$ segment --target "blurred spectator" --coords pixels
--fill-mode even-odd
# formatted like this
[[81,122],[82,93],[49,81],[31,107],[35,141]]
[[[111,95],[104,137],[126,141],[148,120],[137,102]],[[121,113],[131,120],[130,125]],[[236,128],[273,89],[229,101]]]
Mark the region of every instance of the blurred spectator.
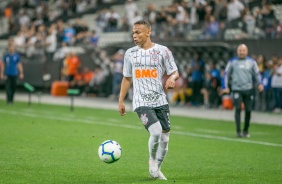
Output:
[[215,19],[221,21],[225,21],[227,18],[227,5],[226,0],[215,0],[215,8],[214,13]]
[[247,35],[248,33],[248,37],[254,37],[256,33],[255,31],[256,27],[256,20],[255,18],[249,10],[250,9],[245,9],[245,14],[243,16],[243,27],[242,29]]
[[196,7],[196,11],[198,18],[198,23],[199,28],[202,28],[204,24],[206,15],[206,9],[205,9],[207,4],[206,0],[195,0],[195,4],[194,6]]
[[63,42],[64,32],[65,26],[62,20],[61,19],[57,21],[56,26],[57,33],[56,34],[58,43],[61,44]]
[[90,43],[93,47],[97,47],[99,39],[99,36],[97,35],[95,30],[94,29],[91,33],[91,35],[89,39]]
[[212,16],[210,16],[209,21],[206,25],[206,26],[203,33],[203,38],[206,39],[213,39],[217,38],[217,36],[219,32],[219,26],[218,22],[216,22],[214,17]]
[[48,36],[46,38],[46,42],[45,47],[46,45],[46,50],[47,62],[49,62],[53,61],[53,57],[57,48],[57,43],[56,30],[53,28],[49,28],[48,32]]
[[258,20],[258,24],[264,31],[265,29],[266,36],[269,38],[273,38],[275,37],[275,33],[277,25],[277,21],[275,16],[274,11],[269,3],[268,4],[266,0],[262,0],[264,1],[261,1],[261,6],[256,13],[257,13]]
[[97,27],[100,28],[101,31],[105,31],[107,24],[107,22],[106,15],[109,10],[106,8],[103,9],[98,11],[97,15],[98,13],[98,15],[96,19]]
[[204,72],[205,64],[203,60],[202,61],[198,53],[194,53],[194,55],[191,63],[192,65],[192,92],[193,90],[192,97],[192,101],[193,105],[199,105],[201,102],[201,94],[200,92],[203,86],[204,78]]
[[111,10],[107,12],[105,16],[106,22],[106,32],[114,32],[118,31],[118,23],[119,17],[118,13],[113,10],[112,8]]
[[271,86],[273,89],[274,96],[275,100],[274,112],[281,112],[282,108],[282,58],[279,58],[278,60],[278,64],[274,66],[274,69],[272,78],[271,82]]
[[229,22],[229,26],[233,28],[237,27],[238,26],[237,24],[239,20],[241,17],[241,13],[242,13],[244,9],[244,5],[238,0],[230,0],[228,4],[227,5],[227,21]]
[[75,21],[75,22],[72,26],[75,31],[75,33],[78,35],[81,31],[82,33],[82,20],[80,18],[76,18]]
[[126,18],[124,16],[121,20],[121,25],[119,29],[119,31],[123,32],[127,32],[131,30],[129,30],[130,28],[130,27]]
[[131,27],[135,21],[134,20],[135,15],[136,17],[136,13],[138,13],[138,9],[136,3],[132,1],[134,0],[126,0],[126,2],[124,6],[126,18],[129,23],[130,28]]
[[31,21],[29,16],[28,16],[26,11],[22,11],[19,16],[19,21],[20,27],[25,26],[29,27],[30,25],[30,21]]
[[85,91],[89,85],[90,80],[93,78],[94,74],[88,67],[84,67],[83,69],[78,67],[77,72],[74,76],[74,79],[71,81],[69,83],[70,88],[75,89],[79,89],[80,94],[83,94],[87,91]]
[[271,75],[273,71],[272,72],[273,68],[272,65],[272,61],[270,60],[265,63],[265,69],[262,76],[262,83],[264,87],[264,91],[262,91],[261,98],[261,106],[260,110],[265,111],[271,111],[273,106],[272,104],[273,100],[272,96],[271,81],[272,77]]
[[167,34],[167,26],[166,26],[168,22],[167,21],[166,13],[164,8],[161,8],[160,12],[157,13],[156,18],[156,35],[161,39],[165,38],[165,37]]
[[105,82],[107,73],[103,71],[103,69],[99,65],[94,68],[94,74],[91,80],[90,79],[89,85],[86,91],[86,93],[91,95],[98,96],[102,96],[104,92],[104,85],[103,85]]
[[88,5],[86,1],[87,0],[77,0],[76,3],[76,13],[80,13],[84,12],[87,8],[87,4]]
[[64,66],[63,71],[66,77],[66,81],[70,82],[70,81],[74,80],[74,76],[78,73],[79,68],[81,67],[81,63],[79,58],[76,54],[75,52],[71,52],[71,53],[67,55],[66,59],[64,61]]
[[89,34],[89,29],[86,21],[82,21],[80,28],[80,32],[76,34],[76,44],[78,44],[83,43],[87,41],[87,38]]
[[75,29],[68,23],[67,23],[64,29],[64,33],[63,35],[62,42],[66,42],[68,44],[72,45],[75,41],[75,34],[76,36]]
[[263,55],[258,55],[257,60],[256,60],[258,65],[259,71],[262,75],[264,72],[264,71],[266,64],[266,57]]
[[65,42],[63,42],[57,52],[56,51],[53,57],[54,60],[57,60],[64,59],[70,51],[70,49]]
[[119,49],[111,58],[113,62],[113,73],[112,90],[112,95],[109,97],[112,99],[117,99],[119,94],[121,82],[122,82],[123,72],[122,74],[124,59],[124,51],[123,49]]
[[[166,93],[168,93],[168,96],[170,104],[175,106],[176,105],[184,106],[186,103],[186,83],[185,79],[181,76],[180,75],[176,82],[174,87],[173,90],[170,90]],[[191,94],[191,89],[190,92]]]
[[139,13],[138,11],[136,12],[135,12],[134,16],[130,19],[129,24],[132,25],[132,26],[129,27],[132,27],[133,26],[134,23],[142,19],[142,17]]
[[20,55],[24,55],[25,53],[26,38],[25,37],[22,31],[21,32],[20,30],[14,38],[14,42],[16,50]]
[[282,37],[282,22],[280,19],[280,23],[281,24],[277,25],[276,29],[276,33],[275,38],[277,39],[281,39]]
[[[221,101],[220,93],[221,85],[221,78],[220,71],[216,68],[215,63],[211,61],[210,63],[209,61],[209,70],[210,71],[206,72],[205,79],[205,87],[207,91],[203,93],[203,88],[201,91],[202,92],[204,96],[204,103],[206,107],[215,108],[216,108],[220,105]],[[208,94],[205,94],[206,93]],[[208,97],[205,97],[206,96]]]

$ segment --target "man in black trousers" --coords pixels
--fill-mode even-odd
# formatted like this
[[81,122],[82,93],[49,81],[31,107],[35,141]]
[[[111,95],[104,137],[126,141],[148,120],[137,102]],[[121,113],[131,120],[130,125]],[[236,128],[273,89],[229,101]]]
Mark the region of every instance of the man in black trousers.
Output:
[[9,48],[9,52],[3,55],[3,63],[1,68],[1,72],[0,79],[2,80],[6,80],[5,85],[6,91],[7,103],[8,105],[12,105],[14,100],[14,95],[16,88],[17,77],[18,78],[22,79],[24,78],[23,67],[20,56],[19,54],[15,52],[15,48],[14,45],[10,45]]
[[[231,91],[228,87],[228,81],[231,77],[232,81],[231,83],[231,87],[233,94],[233,100],[235,108],[235,112],[236,130],[238,137],[250,137],[249,130],[253,100],[254,100],[253,91],[253,87],[254,85],[258,86],[258,90],[261,92],[264,89],[261,83],[258,66],[256,61],[248,56],[248,47],[244,44],[240,44],[237,49],[237,57],[230,59],[225,69],[223,89],[223,93],[228,93]],[[244,103],[245,113],[245,122],[243,132],[242,134],[240,125],[242,102]]]

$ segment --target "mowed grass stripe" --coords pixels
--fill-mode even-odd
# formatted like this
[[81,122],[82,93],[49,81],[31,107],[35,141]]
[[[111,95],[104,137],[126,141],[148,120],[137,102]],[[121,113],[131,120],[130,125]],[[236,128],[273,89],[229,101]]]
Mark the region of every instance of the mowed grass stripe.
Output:
[[[20,115],[28,117],[39,118],[53,120],[58,120],[70,122],[81,123],[110,126],[113,127],[118,127],[134,129],[143,130],[143,126],[138,126],[120,123],[118,120],[113,121],[113,119],[108,119],[110,120],[104,119],[102,123],[98,120],[89,120],[80,118],[70,117],[57,116],[47,115],[38,114],[38,112],[35,114],[31,112],[30,113],[24,112],[15,111],[0,109],[0,113],[7,114],[16,115]],[[269,142],[259,141],[245,139],[233,138],[221,136],[216,136],[212,135],[195,133],[191,132],[175,131],[171,131],[172,134],[188,136],[202,138],[219,140],[224,141],[240,142],[243,143],[254,144],[266,146],[278,147],[282,147],[282,144],[273,143]],[[116,123],[111,123],[114,122]]]

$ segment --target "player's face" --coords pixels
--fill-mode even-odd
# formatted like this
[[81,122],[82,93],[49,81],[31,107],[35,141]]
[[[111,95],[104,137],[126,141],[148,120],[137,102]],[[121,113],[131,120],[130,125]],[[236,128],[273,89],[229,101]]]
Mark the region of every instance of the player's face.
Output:
[[242,45],[238,47],[237,52],[239,58],[245,58],[247,55],[248,54],[248,50],[246,46]]
[[146,42],[149,37],[151,32],[149,28],[144,25],[140,24],[142,25],[137,24],[133,26],[133,30],[132,31],[133,37],[135,44],[141,47],[143,47],[143,46]]
[[12,53],[16,52],[15,51],[15,47],[14,46],[10,46],[9,48],[9,52]]

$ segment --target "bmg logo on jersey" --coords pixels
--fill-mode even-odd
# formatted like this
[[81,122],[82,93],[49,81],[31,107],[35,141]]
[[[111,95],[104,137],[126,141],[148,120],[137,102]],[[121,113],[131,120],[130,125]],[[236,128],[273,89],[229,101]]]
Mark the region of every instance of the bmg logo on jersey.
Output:
[[157,78],[158,76],[157,70],[155,69],[136,69],[135,72],[135,76],[137,79],[142,78]]

